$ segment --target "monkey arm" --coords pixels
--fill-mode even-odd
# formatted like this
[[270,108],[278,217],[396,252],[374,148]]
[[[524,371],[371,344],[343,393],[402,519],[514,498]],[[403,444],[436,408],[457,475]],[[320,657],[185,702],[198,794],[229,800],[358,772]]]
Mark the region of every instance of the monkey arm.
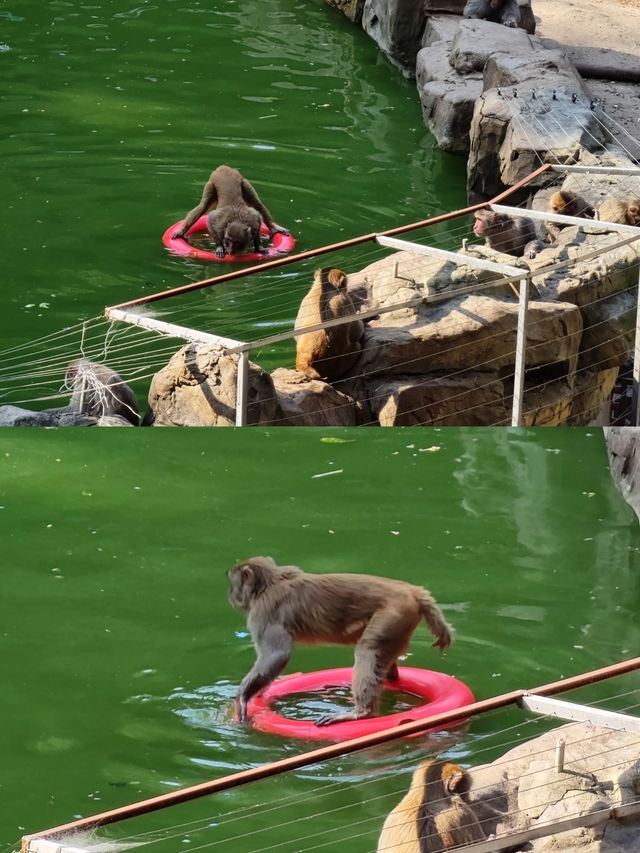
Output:
[[217,188],[214,181],[210,178],[203,191],[201,199],[198,205],[187,214],[181,228],[173,235],[175,239],[183,237],[199,218],[210,210],[213,206],[217,204],[218,198]]
[[280,233],[289,234],[288,230],[275,223],[269,211],[264,205],[252,185],[247,179],[243,178],[241,186],[242,188],[242,194],[244,201],[258,211],[262,216],[266,225],[269,229],[271,236],[275,233]]
[[274,624],[266,626],[264,630],[254,635],[254,644],[258,655],[252,668],[242,681],[236,697],[238,712],[238,717],[241,722],[245,721],[247,717],[247,705],[252,696],[273,681],[280,673],[289,661],[293,647],[293,640],[291,634],[281,625]]

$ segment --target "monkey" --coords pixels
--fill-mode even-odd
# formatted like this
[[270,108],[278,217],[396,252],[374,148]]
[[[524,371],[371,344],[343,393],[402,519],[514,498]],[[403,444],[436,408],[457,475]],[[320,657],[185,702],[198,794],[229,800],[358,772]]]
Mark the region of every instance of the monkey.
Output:
[[606,199],[598,209],[598,217],[601,221],[640,227],[640,197],[624,201],[615,199]]
[[241,683],[236,698],[239,721],[246,721],[248,702],[255,693],[269,685],[287,665],[295,642],[312,643],[325,642],[342,645],[355,645],[355,659],[352,688],[355,708],[348,712],[322,716],[315,725],[326,726],[338,722],[361,719],[375,714],[385,678],[394,680],[398,678],[397,659],[407,650],[411,636],[422,618],[435,638],[433,646],[442,650],[448,648],[453,638],[453,632],[433,597],[427,590],[402,581],[362,574],[310,574],[293,565],[278,566],[272,558],[255,556],[236,564],[228,573],[228,599],[231,606],[247,614],[247,623],[256,651],[256,661]]
[[[561,215],[568,216],[591,219],[595,219],[596,215],[595,208],[587,202],[584,198],[569,190],[559,190],[552,195],[549,201],[548,208],[549,212]],[[550,221],[545,221],[545,227],[551,242],[555,242],[563,229],[567,227],[567,224]]]
[[486,836],[476,815],[468,801],[470,782],[467,773],[459,765],[439,760],[427,760],[418,766],[413,775],[408,792],[400,802],[389,814],[384,823],[377,847],[377,853],[438,853],[463,845],[485,840]]
[[71,412],[78,412],[97,419],[104,416],[120,416],[134,426],[139,425],[139,412],[137,399],[133,391],[117,372],[105,365],[84,358],[71,361],[66,370],[65,384],[73,390],[67,409]]
[[502,24],[508,27],[515,28],[520,25],[521,17],[520,10],[517,0],[467,0],[463,13],[464,18],[477,19],[484,19],[493,22]]
[[276,224],[267,208],[263,204],[251,183],[237,170],[222,164],[212,172],[205,186],[199,204],[188,213],[179,228],[174,234],[174,238],[183,238],[199,217],[211,210],[208,217],[208,229],[216,244],[215,253],[221,259],[227,254],[242,253],[251,241],[255,252],[264,255],[269,251],[260,245],[260,229],[263,219],[272,237],[276,233],[289,233],[286,229]]
[[315,272],[313,284],[301,303],[295,323],[295,330],[336,318],[354,316],[353,322],[301,334],[296,339],[296,369],[312,377],[330,382],[346,375],[358,360],[365,324],[359,319],[355,319],[356,306],[346,288],[347,278],[344,272],[335,268],[321,268]]
[[544,247],[544,243],[538,239],[535,228],[530,220],[523,218],[515,218],[503,213],[500,213],[485,209],[481,209],[474,212],[475,220],[473,231],[477,236],[485,238],[487,244],[493,249],[500,252],[530,259],[534,258]]

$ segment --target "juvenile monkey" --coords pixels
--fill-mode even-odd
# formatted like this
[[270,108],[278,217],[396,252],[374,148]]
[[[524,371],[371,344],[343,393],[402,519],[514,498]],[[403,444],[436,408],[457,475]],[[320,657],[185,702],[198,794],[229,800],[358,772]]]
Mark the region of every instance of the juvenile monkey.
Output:
[[377,853],[437,853],[475,842],[485,840],[486,836],[477,817],[468,802],[469,779],[464,769],[458,765],[437,760],[429,760],[418,766],[413,775],[408,792],[396,807],[387,816],[378,842]]
[[260,228],[263,219],[272,237],[276,233],[288,233],[288,231],[275,223],[268,210],[263,204],[251,183],[241,175],[239,171],[223,164],[212,172],[205,186],[200,203],[188,213],[179,229],[174,234],[174,238],[184,237],[198,218],[214,208],[208,216],[208,229],[216,244],[215,252],[218,257],[243,252],[252,241],[254,251],[265,255],[267,251],[260,244]]
[[614,199],[606,199],[599,208],[598,213],[598,218],[602,221],[628,225],[640,227],[640,197],[626,201],[622,201]]
[[[596,215],[594,207],[587,202],[584,198],[569,190],[559,190],[552,195],[549,201],[548,208],[549,212],[561,215],[581,218],[594,219]],[[556,242],[561,231],[568,226],[566,224],[550,221],[545,221],[545,227],[551,242]]]
[[246,720],[248,702],[253,695],[271,683],[287,665],[295,642],[355,645],[355,660],[352,689],[355,706],[353,711],[320,717],[316,724],[320,726],[374,715],[385,678],[397,679],[397,658],[407,650],[412,633],[423,618],[435,638],[434,647],[445,650],[452,642],[453,632],[428,590],[401,581],[361,574],[309,574],[294,566],[278,566],[271,557],[255,556],[240,562],[228,572],[229,585],[228,600],[233,607],[247,614],[247,623],[256,651],[256,662],[241,684],[236,698],[239,720]]
[[72,395],[67,408],[71,412],[79,412],[91,417],[99,418],[105,416],[120,416],[136,427],[139,423],[139,412],[137,399],[133,391],[117,372],[105,365],[84,358],[72,361],[67,367],[65,381],[67,386],[72,388]]
[[[330,382],[346,375],[356,362],[359,356],[364,329],[364,324],[359,318],[352,322],[299,335],[296,339],[296,369],[314,378],[325,379]],[[315,272],[313,284],[301,303],[295,323],[295,330],[336,318],[356,315],[356,307],[346,288],[347,278],[343,271],[333,268],[322,268]]]
[[473,231],[477,236],[485,238],[487,244],[494,250],[519,257],[534,258],[545,245],[538,239],[535,228],[531,221],[525,218],[515,218],[503,213],[496,212],[486,209],[481,209],[474,212],[475,221]]
[[520,9],[517,0],[468,0],[464,9],[463,14],[464,18],[479,19],[483,19],[504,25],[508,27],[514,28],[519,26],[521,19]]

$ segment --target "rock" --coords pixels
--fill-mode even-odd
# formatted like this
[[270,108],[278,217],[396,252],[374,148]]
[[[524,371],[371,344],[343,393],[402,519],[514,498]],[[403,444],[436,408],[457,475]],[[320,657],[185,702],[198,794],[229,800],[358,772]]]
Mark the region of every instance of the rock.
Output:
[[631,506],[640,520],[640,428],[606,427],[604,432],[608,450],[609,463],[613,479],[625,499]]
[[[496,195],[534,171],[547,156],[557,162],[576,163],[583,148],[592,149],[602,145],[603,137],[602,127],[589,107],[589,94],[566,57],[556,51],[539,50],[524,55],[496,53],[490,56],[484,70],[484,92],[476,103],[470,133],[470,154],[468,164],[468,189],[471,200],[483,200]],[[535,181],[519,196],[513,196],[512,200],[526,197]],[[537,180],[538,184],[549,182],[546,176]],[[517,88],[518,98],[513,98],[512,88]],[[572,97],[575,92],[579,100],[574,105]],[[498,94],[497,87],[502,87],[502,95]],[[536,92],[536,99],[532,99],[532,91]]]
[[466,4],[466,0],[424,0],[424,7],[426,14],[430,16],[434,14],[444,13],[449,14],[462,15]]
[[460,23],[451,45],[450,64],[460,74],[466,75],[472,72],[482,72],[490,56],[497,53],[525,55],[534,53],[534,44],[525,31],[521,29],[515,29],[483,20],[471,19],[464,19]]
[[433,15],[427,18],[421,44],[424,47],[428,47],[438,42],[444,41],[450,46],[461,22],[461,18],[456,16],[443,14],[441,15]]
[[[529,377],[525,378],[521,426],[525,427],[562,426],[567,422],[571,414],[573,395],[573,390],[570,377],[556,381],[539,382]],[[510,418],[507,422],[499,425],[505,426],[511,423]],[[511,410],[511,398],[507,409]]]
[[479,426],[502,422],[507,416],[504,403],[504,389],[497,372],[470,371],[451,376],[446,375],[375,377],[367,382],[369,401],[374,416],[381,426],[413,426],[424,425],[447,426]]
[[638,84],[615,82],[604,80],[589,80],[589,88],[593,96],[598,99],[598,103],[610,118],[603,118],[615,134],[616,138],[611,139],[612,146],[623,146],[628,154],[635,162],[640,163],[640,140],[638,140],[638,125],[637,120],[639,100]]
[[604,419],[607,424],[610,420],[611,395],[619,372],[618,366],[604,370],[599,370],[595,368],[582,369],[577,373],[573,393],[573,398],[568,425],[575,426],[585,426],[591,424],[601,416],[604,409]]
[[361,24],[365,0],[324,0],[328,5],[336,8],[352,21],[357,24]]
[[421,3],[414,0],[366,0],[363,11],[362,26],[369,36],[375,40],[381,49],[393,63],[399,67],[407,77],[414,77],[416,58],[420,46],[425,23],[425,12]]
[[416,62],[416,80],[425,124],[435,137],[440,149],[455,153],[465,153],[469,147],[469,132],[476,102],[483,89],[482,76],[479,72],[463,76],[453,69],[449,62],[449,48],[446,42],[440,41],[419,50]]
[[134,425],[124,417],[119,415],[106,415],[98,418],[95,426],[102,427],[133,427]]
[[285,426],[355,426],[357,422],[357,407],[354,399],[325,382],[311,378],[298,371],[279,367],[271,375],[281,413],[278,424]]
[[0,406],[0,427],[8,426],[45,427],[92,426],[96,424],[96,418],[74,410],[67,407],[63,407],[38,411],[34,411],[10,405]]
[[[180,349],[160,371],[153,376],[149,392],[149,404],[152,414],[151,421],[158,426],[230,426],[235,424],[236,387],[238,355],[225,355],[222,348],[198,344],[188,344]],[[278,409],[274,386],[270,376],[255,364],[250,363],[247,415],[247,424],[267,424],[277,419]]]
[[562,44],[549,38],[541,38],[541,42],[548,49],[563,51],[583,78],[633,83],[640,83],[640,63],[637,55],[604,48]]
[[[503,816],[494,829],[497,835],[524,830],[566,817],[575,817],[636,801],[638,781],[637,746],[634,734],[598,728],[587,723],[572,723],[554,729],[541,736],[519,745],[489,765],[469,770],[471,781],[470,801],[474,803],[487,801],[487,791],[507,805],[498,809]],[[563,853],[635,853],[640,824],[637,814],[621,821],[603,816],[603,822],[593,827],[582,827],[532,840],[527,847],[531,853],[553,850]],[[565,772],[558,773],[554,767],[555,746],[561,736],[565,741]]]

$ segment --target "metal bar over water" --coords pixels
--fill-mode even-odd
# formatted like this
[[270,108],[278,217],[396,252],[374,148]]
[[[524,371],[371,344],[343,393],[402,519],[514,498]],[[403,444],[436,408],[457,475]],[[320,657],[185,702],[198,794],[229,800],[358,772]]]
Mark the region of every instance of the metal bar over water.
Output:
[[158,319],[133,312],[128,312],[113,308],[109,308],[104,311],[107,319],[124,322],[133,325],[167,336],[179,338],[193,342],[211,344],[227,348],[237,346],[243,342],[232,339],[165,322]]
[[589,722],[594,725],[635,734],[640,734],[640,718],[627,714],[604,710],[591,706],[587,706],[552,698],[525,694],[519,702],[520,707],[533,713],[556,717],[567,720],[585,722]]
[[527,322],[528,312],[529,290],[529,277],[520,280],[519,305],[517,324],[517,329],[513,397],[511,426],[516,427],[521,426],[523,406],[524,388],[524,380],[526,365]]
[[236,787],[251,782],[280,775],[286,772],[315,764],[411,735],[449,724],[462,722],[470,717],[516,704],[526,695],[550,696],[640,669],[640,656],[605,667],[553,682],[528,690],[519,689],[420,720],[406,723],[382,731],[334,744],[245,770],[220,778],[73,821],[22,837],[22,853],[28,853],[29,841],[36,838],[54,838],[63,834],[85,830],[135,817]]

